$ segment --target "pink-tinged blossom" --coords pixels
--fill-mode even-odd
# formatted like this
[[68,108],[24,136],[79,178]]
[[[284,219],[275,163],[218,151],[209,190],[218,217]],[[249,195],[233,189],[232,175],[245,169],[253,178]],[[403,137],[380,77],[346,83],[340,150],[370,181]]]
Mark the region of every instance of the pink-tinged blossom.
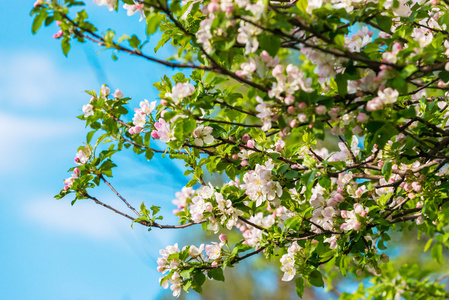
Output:
[[360,52],[362,48],[363,48],[367,45],[372,42],[372,38],[373,32],[369,30],[367,26],[363,26],[363,28],[354,34],[349,37],[345,37],[345,43],[348,48],[351,52]]
[[214,49],[212,45],[211,40],[213,37],[211,32],[212,24],[213,21],[216,15],[210,14],[209,17],[208,17],[200,22],[200,27],[198,31],[196,33],[197,42],[203,45],[203,47],[208,54],[212,53]]
[[165,96],[170,98],[177,104],[183,99],[190,96],[195,92],[195,88],[192,84],[188,83],[177,83],[172,89],[172,93],[166,93]]
[[285,69],[286,76],[284,73],[284,68],[282,65],[278,65],[273,69],[272,73],[273,77],[275,77],[277,81],[272,87],[268,94],[271,98],[275,97],[281,100],[283,99],[282,94],[292,95],[298,90],[302,90],[306,92],[311,92],[314,90],[310,87],[312,83],[312,78],[304,78],[304,71],[299,71],[298,67],[290,63]]
[[312,11],[315,9],[321,8],[323,4],[323,0],[308,0],[307,2],[307,4],[308,2],[306,11],[308,14],[312,14]]
[[79,165],[86,164],[88,161],[90,157],[90,154],[87,153],[83,150],[79,150],[77,153],[75,158],[75,162]]
[[361,227],[361,223],[358,221],[358,217],[356,216],[360,216],[361,218],[365,218],[369,210],[369,208],[365,208],[360,204],[355,202],[354,206],[354,210],[350,211],[346,211],[342,210],[341,212],[341,216],[345,219],[345,222],[341,225],[340,229],[345,231],[354,230],[358,231]]
[[257,67],[256,61],[252,58],[250,58],[249,61],[241,64],[241,70],[236,71],[236,75],[240,77],[243,77],[251,75],[256,69]]
[[263,202],[267,201],[272,201],[276,199],[276,197],[281,197],[282,193],[282,188],[279,182],[272,180],[271,172],[273,167],[271,160],[264,165],[257,164],[255,170],[246,173],[243,178],[244,184],[240,187],[246,190],[246,194],[247,194],[250,200],[256,201],[256,206],[260,206]]
[[221,250],[222,250],[219,244],[217,243],[212,243],[214,244],[210,245],[209,244],[205,246],[205,250],[206,254],[210,260],[215,260],[220,258],[221,256]]
[[195,192],[193,188],[191,187],[183,187],[181,190],[181,191],[176,192],[175,195],[176,199],[171,201],[173,202],[172,203],[181,209],[187,206],[187,199],[191,199],[194,195]]
[[176,139],[173,132],[170,128],[170,125],[162,118],[160,118],[158,122],[155,123],[156,133],[153,135],[156,136],[156,134],[159,138],[159,140],[165,143],[169,143],[168,142]]
[[278,139],[275,144],[275,151],[279,152],[280,151],[285,147],[285,141],[281,139]]
[[425,29],[421,28],[414,28],[412,33],[411,35],[413,39],[419,43],[419,48],[423,48],[431,43],[433,39],[433,35],[430,30]]
[[294,253],[287,253],[289,254],[285,254],[281,257],[280,261],[282,265],[281,269],[284,273],[284,274],[281,280],[284,281],[291,281],[294,277],[296,275],[295,260]]
[[126,4],[123,5],[123,8],[127,10],[127,15],[130,16],[134,15],[135,13],[139,12],[139,13],[141,17],[139,21],[142,21],[144,17],[145,19],[144,8],[144,4],[140,3],[135,3],[134,5]]
[[204,244],[201,244],[199,248],[198,248],[195,246],[194,245],[190,246],[189,251],[189,255],[194,258],[199,256],[201,255],[203,250],[204,250]]
[[154,101],[150,103],[149,102],[148,100],[144,99],[144,101],[141,101],[139,105],[140,107],[141,112],[149,116],[155,108],[157,103],[158,102]]
[[119,89],[116,89],[113,95],[115,99],[119,99],[123,98],[124,95],[123,94]]
[[245,44],[245,55],[250,54],[248,53],[253,53],[257,50],[259,46],[259,42],[258,41],[257,36],[263,32],[260,28],[253,25],[249,23],[242,21],[240,21],[240,26],[238,30],[237,42],[241,44]]
[[93,0],[93,2],[99,6],[103,6],[106,5],[110,11],[114,10],[115,5],[117,1],[118,0]]
[[94,113],[93,109],[93,105],[89,103],[90,104],[83,105],[82,110],[83,114],[84,112],[84,117],[86,118],[93,115]]
[[398,91],[391,88],[386,88],[386,89],[378,91],[378,96],[382,102],[382,103],[387,104],[392,104],[396,102],[399,96],[399,92]]
[[256,116],[263,122],[263,125],[261,129],[264,131],[270,130],[272,125],[271,123],[273,114],[271,110],[271,107],[267,104],[269,103],[264,102],[262,98],[258,96],[256,96],[256,101],[259,103],[255,108],[258,113]]
[[397,42],[393,44],[391,52],[385,52],[382,54],[382,58],[383,62],[394,64],[397,62],[397,55],[402,49],[402,45],[399,43]]
[[406,17],[410,16],[411,12],[410,8],[406,5],[404,4],[409,1],[407,0],[399,0],[397,5],[394,4],[394,0],[388,0],[384,2],[384,8],[389,9],[393,11],[394,15],[401,17]]
[[200,146],[207,145],[213,143],[214,139],[214,138],[211,134],[213,130],[213,128],[209,126],[200,125],[192,132],[194,139],[194,141],[195,145]]
[[67,190],[71,188],[74,182],[74,181],[77,177],[77,175],[73,174],[72,175],[72,176],[64,180],[64,190]]
[[329,244],[330,249],[335,249],[337,247],[337,243],[338,235],[334,234],[330,237],[325,239],[324,242],[325,243],[329,243],[330,245]]
[[103,84],[101,87],[101,96],[105,98],[109,96],[110,92],[110,89],[106,86],[108,85]]
[[137,109],[136,107],[135,112],[133,119],[133,123],[135,126],[143,128],[145,126],[146,122],[146,115],[141,109]]

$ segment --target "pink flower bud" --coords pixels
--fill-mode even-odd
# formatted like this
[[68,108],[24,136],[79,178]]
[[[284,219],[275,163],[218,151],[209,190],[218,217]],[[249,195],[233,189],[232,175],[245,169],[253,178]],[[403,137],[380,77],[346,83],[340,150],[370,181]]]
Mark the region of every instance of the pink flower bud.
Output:
[[267,51],[263,50],[260,56],[261,60],[265,63],[269,63],[271,61],[271,57],[268,53]]
[[290,127],[295,128],[298,124],[298,123],[297,119],[293,119],[293,120],[289,122]]
[[164,115],[169,111],[166,110],[161,111],[161,115],[160,113],[161,118],[164,118]]
[[213,13],[217,11],[218,11],[219,7],[219,4],[215,2],[211,2],[207,7],[209,13]]
[[155,139],[160,139],[160,137],[158,133],[159,132],[155,130],[154,129],[151,133],[152,138]]
[[443,81],[439,81],[437,85],[439,85],[437,86],[441,88],[445,87],[445,83]]
[[294,103],[295,99],[296,98],[292,95],[287,95],[284,99],[285,104],[290,105]]
[[355,135],[360,136],[362,136],[363,130],[359,125],[358,125],[354,127],[352,131]]
[[295,114],[296,111],[294,106],[290,106],[287,108],[287,112],[292,115]]
[[77,157],[76,156],[74,160],[76,163],[80,162],[80,159]]
[[416,208],[419,209],[423,207],[423,201],[419,201],[416,205]]
[[61,21],[57,20],[56,23],[57,26],[59,26],[63,23]]
[[230,141],[234,141],[234,137],[230,136],[229,139]]
[[77,176],[79,176],[80,172],[79,168],[75,168],[74,170],[74,174]]
[[307,108],[307,104],[304,102],[302,102],[297,105],[297,106],[299,110],[305,110],[303,109]]
[[361,212],[360,215],[362,217],[366,217],[367,213],[365,210]]
[[64,34],[62,30],[59,30],[58,32],[53,35],[53,38],[57,39],[61,38]]
[[226,234],[220,234],[219,239],[221,242],[226,242],[227,240],[228,239]]
[[247,160],[243,160],[240,164],[243,168],[244,167],[248,165],[248,161]]
[[135,127],[131,127],[129,130],[129,133],[135,135],[133,134],[138,134],[142,131],[142,127],[138,126],[133,126]]
[[333,198],[336,200],[334,201],[341,202],[345,199],[344,198],[340,193],[336,193],[338,194],[335,194]]
[[254,148],[255,144],[255,141],[254,140],[250,140],[247,142],[247,146],[251,148]]
[[367,114],[366,116],[366,114],[361,112],[362,113],[359,113],[357,117],[357,121],[361,123],[365,123],[368,122],[369,118]]
[[323,105],[318,105],[320,106],[316,107],[316,109],[315,109],[317,114],[319,115],[323,115],[326,114],[327,110],[327,108]]
[[40,5],[44,4],[44,0],[37,0],[36,2],[35,0],[34,7],[36,7]]
[[272,73],[274,77],[278,77],[283,74],[284,70],[284,67],[282,65],[278,65],[273,69]]
[[242,138],[242,142],[245,143],[246,143],[250,140],[250,136],[246,133],[245,133]]
[[218,262],[217,261],[213,261],[211,265],[213,267],[214,267],[218,266]]
[[404,187],[405,191],[407,192],[411,192],[413,190],[413,186],[409,183],[406,183]]
[[161,100],[161,105],[166,106],[168,106],[168,101],[164,99]]
[[416,192],[420,192],[422,191],[422,187],[419,182],[416,181],[412,183],[413,190]]
[[66,186],[62,189],[65,191],[69,189],[69,188],[70,187]]
[[235,160],[239,159],[239,156],[237,154],[233,154],[232,157],[233,160]]

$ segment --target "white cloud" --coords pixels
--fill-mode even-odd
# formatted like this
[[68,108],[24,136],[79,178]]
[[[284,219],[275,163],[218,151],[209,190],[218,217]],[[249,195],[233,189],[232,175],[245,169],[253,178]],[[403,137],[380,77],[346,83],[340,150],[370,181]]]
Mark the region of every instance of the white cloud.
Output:
[[17,107],[31,106],[32,107],[40,107],[44,105],[48,105],[51,101],[63,101],[67,99],[70,91],[74,91],[81,92],[87,88],[92,80],[90,72],[83,72],[80,70],[75,70],[65,67],[65,69],[58,67],[49,55],[42,53],[25,52],[15,54],[2,52],[0,56],[0,104],[10,103]]
[[55,141],[64,136],[72,134],[78,129],[73,122],[52,121],[38,118],[31,118],[23,116],[19,116],[0,112],[0,138],[3,142],[0,148],[0,168],[4,171],[11,171],[18,170],[37,159],[51,158],[53,154],[51,152],[57,147]]
[[59,201],[50,198],[43,197],[27,202],[24,208],[24,217],[28,220],[53,230],[70,234],[80,235],[98,239],[116,239],[119,235],[120,216],[99,207],[95,207],[96,205],[92,202],[87,203],[82,201],[77,202],[74,206],[71,206],[68,201],[63,200]]
[[[143,258],[151,257],[152,260],[156,260],[158,250],[173,242],[177,232],[173,230],[165,230],[155,229],[150,232],[144,227],[137,224],[131,229],[131,220],[117,214],[89,200],[79,200],[71,207],[69,199],[56,200],[47,196],[33,198],[23,203],[20,214],[24,221],[32,223],[36,227],[41,227],[45,230],[57,234],[63,234],[66,236],[86,238],[107,242],[112,242],[116,245],[128,247],[139,256]],[[112,206],[126,213],[124,204],[113,201]],[[98,196],[104,202],[109,202],[107,196]]]

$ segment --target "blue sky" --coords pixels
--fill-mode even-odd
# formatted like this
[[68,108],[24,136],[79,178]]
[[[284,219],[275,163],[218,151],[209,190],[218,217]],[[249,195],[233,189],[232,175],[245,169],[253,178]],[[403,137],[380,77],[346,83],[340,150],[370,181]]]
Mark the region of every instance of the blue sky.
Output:
[[[0,134],[0,234],[0,289],[2,299],[155,299],[164,293],[157,281],[156,261],[159,249],[177,241],[176,232],[155,230],[150,233],[138,226],[131,229],[130,222],[90,202],[78,202],[71,208],[70,198],[57,201],[52,198],[63,186],[63,179],[71,175],[65,172],[71,167],[76,150],[85,140],[86,131],[82,122],[74,118],[81,113],[81,107],[89,101],[89,96],[82,91],[99,88],[102,83],[108,83],[112,91],[119,87],[125,94],[133,97],[134,107],[145,98],[151,101],[157,98],[153,84],[164,74],[171,75],[174,71],[121,54],[117,62],[112,62],[110,51],[96,55],[98,48],[90,44],[81,45],[74,43],[68,58],[63,57],[59,44],[52,36],[57,30],[56,25],[41,29],[35,37],[31,33],[32,18],[28,15],[34,1],[0,1]],[[141,202],[170,206],[174,195],[188,180],[183,177],[180,167],[160,158],[148,163],[144,160],[121,154],[116,161],[119,167],[111,181],[121,193],[137,206]],[[138,22],[139,16],[128,17],[94,5],[91,0],[86,0],[91,18],[103,32],[112,25],[121,33],[138,33],[144,38],[144,24]],[[109,190],[103,188],[93,192],[96,197],[121,209],[126,209]],[[163,222],[172,223],[177,221],[172,216]],[[161,53],[167,57],[171,53]]]

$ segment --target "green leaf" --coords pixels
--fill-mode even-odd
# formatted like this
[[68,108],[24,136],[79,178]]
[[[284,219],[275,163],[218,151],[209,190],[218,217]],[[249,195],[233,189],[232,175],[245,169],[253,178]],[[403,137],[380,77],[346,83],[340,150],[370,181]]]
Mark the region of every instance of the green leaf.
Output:
[[301,277],[297,277],[295,280],[296,288],[296,292],[299,298],[302,298],[304,293],[305,283],[304,279]]
[[321,274],[318,270],[314,270],[309,276],[308,280],[313,286],[320,287],[324,287],[324,282]]
[[442,253],[443,249],[442,244],[438,243],[436,243],[432,248],[431,253],[431,257],[438,263],[442,263]]
[[392,23],[392,21],[391,17],[385,16],[381,16],[379,13],[376,17],[377,24],[380,28],[382,30],[385,32],[389,33],[391,29]]
[[272,57],[276,56],[277,53],[280,46],[280,40],[278,36],[270,34],[262,34],[259,39],[260,43],[260,47],[268,52]]
[[43,11],[34,18],[32,26],[32,33],[34,34],[39,30],[43,23],[46,18],[47,18],[48,14],[46,11]]
[[68,38],[64,38],[61,42],[61,46],[64,56],[65,54],[66,58],[69,52],[71,47],[70,44],[70,39]]
[[431,245],[433,241],[433,239],[429,239],[426,244],[424,248],[424,252],[427,252]]
[[348,82],[346,76],[342,74],[337,74],[335,78],[338,90],[338,94],[343,97],[347,94],[347,84]]
[[449,72],[447,71],[441,71],[438,75],[438,76],[443,82],[447,83],[449,80]]
[[147,25],[146,32],[147,36],[149,36],[157,31],[158,28],[160,24],[163,19],[163,15],[155,13],[148,17],[147,18]]
[[223,270],[220,268],[215,268],[213,269],[212,269],[207,272],[208,276],[209,277],[215,279],[213,280],[221,281],[225,281],[225,279],[223,274]]

